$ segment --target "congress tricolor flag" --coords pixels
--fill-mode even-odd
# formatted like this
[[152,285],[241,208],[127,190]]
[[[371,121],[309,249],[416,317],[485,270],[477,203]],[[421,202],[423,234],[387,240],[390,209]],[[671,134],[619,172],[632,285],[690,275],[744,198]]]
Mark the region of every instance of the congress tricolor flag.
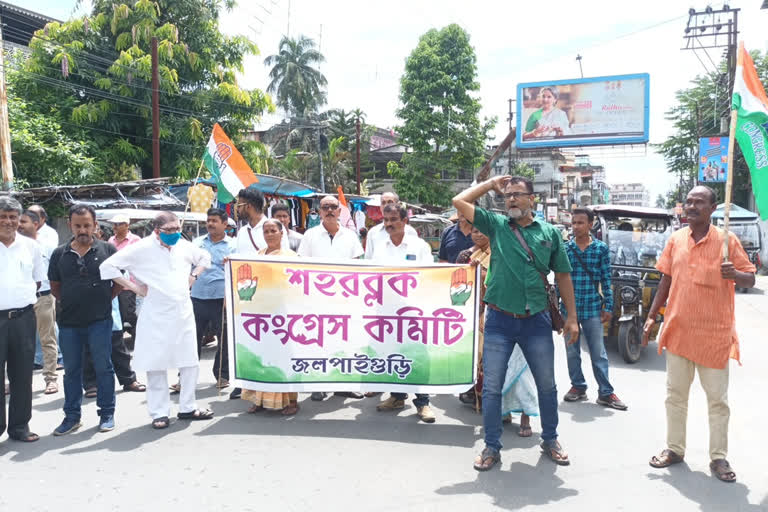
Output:
[[752,58],[741,43],[739,49],[733,92],[733,109],[737,111],[737,124],[735,134],[736,139],[749,167],[751,175],[753,192],[760,215],[763,220],[768,219],[768,99],[764,88],[759,78]]
[[230,203],[237,195],[239,191],[259,181],[235,146],[217,122],[214,126],[203,157],[204,164],[211,174],[217,180],[218,194],[218,200],[223,203]]

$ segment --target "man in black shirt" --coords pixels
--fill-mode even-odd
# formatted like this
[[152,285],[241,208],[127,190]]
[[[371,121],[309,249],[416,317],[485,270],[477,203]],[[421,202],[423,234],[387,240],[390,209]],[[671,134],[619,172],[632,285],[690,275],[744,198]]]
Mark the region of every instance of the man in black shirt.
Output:
[[113,245],[93,238],[97,226],[95,211],[89,206],[75,204],[69,210],[69,226],[74,236],[71,241],[55,249],[51,256],[49,267],[49,278],[53,295],[61,301],[59,340],[64,359],[65,372],[64,381],[65,401],[64,405],[65,419],[54,431],[54,435],[59,436],[73,432],[81,426],[80,418],[83,393],[83,351],[85,344],[89,347],[97,377],[97,402],[100,418],[99,431],[106,432],[114,429],[115,392],[114,371],[111,359],[111,334],[112,328],[111,301],[121,289],[109,280],[101,280],[99,267],[102,262],[117,251]]

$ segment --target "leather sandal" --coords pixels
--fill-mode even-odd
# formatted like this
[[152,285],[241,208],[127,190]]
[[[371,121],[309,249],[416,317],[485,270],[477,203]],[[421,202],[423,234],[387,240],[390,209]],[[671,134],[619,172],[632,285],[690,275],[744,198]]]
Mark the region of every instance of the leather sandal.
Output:
[[44,394],[48,395],[49,394],[54,394],[58,392],[59,391],[57,383],[54,381],[52,381],[47,383],[44,392]]
[[736,475],[735,473],[726,459],[717,459],[710,462],[710,468],[714,475],[720,480],[724,482],[732,483],[736,481]]
[[668,449],[664,449],[658,456],[654,456],[649,460],[649,465],[655,468],[665,468],[670,466],[676,464],[683,462],[684,458],[673,451]]
[[544,453],[554,462],[558,465],[563,466],[571,464],[567,454],[556,439],[552,441],[541,441],[540,446]]
[[501,461],[500,453],[490,447],[486,447],[476,459],[473,466],[475,470],[483,472],[492,469],[497,463]]

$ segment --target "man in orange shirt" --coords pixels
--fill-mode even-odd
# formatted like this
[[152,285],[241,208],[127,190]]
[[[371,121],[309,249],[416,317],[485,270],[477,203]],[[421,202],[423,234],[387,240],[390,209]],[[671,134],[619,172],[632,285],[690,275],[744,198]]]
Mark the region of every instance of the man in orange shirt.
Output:
[[709,413],[711,471],[721,481],[732,482],[737,478],[727,460],[729,408],[727,398],[729,373],[728,364],[731,357],[738,360],[738,341],[735,328],[734,287],[749,288],[755,286],[755,269],[736,236],[729,234],[728,245],[729,261],[723,262],[722,255],[724,231],[712,225],[710,219],[717,206],[715,192],[707,186],[696,186],[688,193],[684,207],[690,225],[674,233],[669,239],[656,267],[663,275],[644,328],[643,341],[645,346],[659,310],[668,300],[659,349],[667,348],[667,396],[666,400],[667,426],[667,448],[649,461],[651,466],[661,468],[682,462],[685,454],[687,412],[689,391],[696,370],[707,397]]

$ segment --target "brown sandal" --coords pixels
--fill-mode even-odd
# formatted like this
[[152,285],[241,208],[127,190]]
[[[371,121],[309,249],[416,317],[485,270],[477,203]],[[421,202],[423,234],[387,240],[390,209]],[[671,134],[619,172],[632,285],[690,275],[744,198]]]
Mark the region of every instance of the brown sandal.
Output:
[[487,471],[491,469],[498,463],[501,461],[500,453],[497,451],[487,446],[477,458],[476,458],[473,466],[475,470],[480,471]]
[[558,465],[564,466],[571,464],[567,454],[556,439],[552,441],[542,441],[540,446],[544,453],[554,462]]
[[717,459],[710,462],[710,469],[718,479],[724,482],[732,483],[736,481],[736,475],[735,473],[726,459]]
[[44,394],[48,395],[49,394],[54,394],[58,392],[58,386],[56,382],[52,381],[47,383],[44,392]]
[[289,405],[283,408],[281,412],[282,415],[288,416],[295,415],[299,410],[300,409],[298,404],[296,403],[289,403]]
[[248,414],[252,414],[260,412],[266,409],[262,406],[253,404],[247,411]]
[[84,396],[86,398],[96,398],[98,393],[98,389],[94,387],[90,387],[92,388],[89,388],[85,391]]
[[664,449],[658,456],[654,456],[650,459],[649,463],[651,467],[658,468],[665,468],[670,466],[676,464],[683,462],[684,458],[673,451],[668,449]]
[[525,426],[520,426],[518,433],[519,438],[520,437],[526,438],[532,436],[532,427],[529,425]]

